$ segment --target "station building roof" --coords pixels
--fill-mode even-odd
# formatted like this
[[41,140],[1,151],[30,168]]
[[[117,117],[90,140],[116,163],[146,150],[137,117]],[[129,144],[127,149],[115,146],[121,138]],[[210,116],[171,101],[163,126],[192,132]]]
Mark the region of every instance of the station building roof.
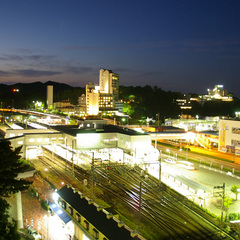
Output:
[[109,239],[121,240],[144,239],[142,236],[134,234],[135,235],[131,236],[131,229],[124,224],[119,225],[119,223],[123,223],[121,221],[112,216],[112,214],[108,212],[104,212],[104,209],[99,211],[97,207],[101,207],[97,205],[89,203],[91,200],[86,197],[81,197],[78,191],[74,191],[74,188],[66,185],[58,191],[57,190],[58,195],[70,205],[91,224],[101,232],[105,236]]
[[132,129],[120,127],[118,126],[107,124],[108,125],[103,125],[102,128],[78,128],[78,126],[64,125],[52,126],[53,129],[59,131],[59,132],[63,132],[73,136],[76,136],[77,134],[88,133],[120,133],[128,135],[133,135],[131,136],[138,135],[149,135],[148,133],[144,133],[136,131]]

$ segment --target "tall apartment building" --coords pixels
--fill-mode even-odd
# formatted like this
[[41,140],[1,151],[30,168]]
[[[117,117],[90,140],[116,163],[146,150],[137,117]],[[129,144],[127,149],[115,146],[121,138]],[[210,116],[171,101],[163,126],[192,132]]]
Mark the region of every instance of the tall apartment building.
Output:
[[115,73],[114,74],[111,70],[101,69],[100,68],[99,75],[99,79],[100,93],[108,94],[112,94],[113,96],[113,100],[114,102],[118,100],[119,98],[119,74]]
[[114,74],[111,70],[101,69],[100,68],[99,75],[99,87],[92,83],[89,83],[86,87],[86,113],[89,115],[98,115],[100,111],[102,113],[112,114],[112,113],[118,111],[115,107],[115,103],[118,101],[119,97],[119,75],[115,73]]

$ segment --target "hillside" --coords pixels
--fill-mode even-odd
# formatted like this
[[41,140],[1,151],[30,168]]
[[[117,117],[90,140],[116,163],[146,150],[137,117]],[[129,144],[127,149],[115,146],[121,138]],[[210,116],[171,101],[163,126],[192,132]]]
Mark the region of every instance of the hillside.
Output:
[[[15,108],[25,108],[30,105],[33,101],[41,101],[45,103],[46,102],[46,98],[47,86],[49,85],[53,85],[53,88],[54,96],[57,96],[62,94],[66,91],[73,91],[75,88],[63,83],[49,81],[44,83],[40,82],[26,83],[19,83],[11,85],[1,84],[0,85],[0,97],[3,107],[7,108],[11,108],[12,106]],[[17,89],[20,91],[15,92],[14,93],[13,89]]]

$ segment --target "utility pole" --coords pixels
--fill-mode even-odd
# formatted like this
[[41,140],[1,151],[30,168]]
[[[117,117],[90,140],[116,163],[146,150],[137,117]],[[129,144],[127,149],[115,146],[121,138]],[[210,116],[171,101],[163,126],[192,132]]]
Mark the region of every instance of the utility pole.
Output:
[[162,151],[160,149],[160,153],[158,161],[159,161],[159,188],[161,185],[161,155]]
[[139,198],[139,214],[138,218],[139,216],[138,223],[138,234],[140,234],[140,230],[141,218],[141,214],[142,200],[142,181],[140,181],[140,185]]
[[92,194],[94,194],[94,152],[92,152],[92,165],[91,163],[92,167],[91,165],[92,175]]
[[72,173],[74,177],[74,151],[73,153],[74,145],[74,140],[72,140]]
[[223,220],[223,215],[224,207],[225,193],[225,183],[223,183],[222,190],[223,188],[222,202],[222,207],[221,220],[221,226],[222,228]]

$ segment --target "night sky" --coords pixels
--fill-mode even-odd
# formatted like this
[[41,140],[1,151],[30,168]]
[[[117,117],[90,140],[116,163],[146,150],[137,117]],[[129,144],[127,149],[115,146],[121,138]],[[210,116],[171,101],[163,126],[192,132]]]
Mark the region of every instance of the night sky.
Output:
[[143,86],[147,85],[159,87],[166,91],[178,91],[184,93],[192,93],[207,94],[207,89],[212,88],[217,84],[222,84],[231,93],[240,99],[240,1],[222,0],[144,0],[27,0],[2,0],[0,8],[0,82],[10,84],[18,82],[54,81],[66,83],[72,86],[84,87],[89,82],[98,83],[98,76],[100,68],[110,69],[120,75],[120,85],[129,86]]

